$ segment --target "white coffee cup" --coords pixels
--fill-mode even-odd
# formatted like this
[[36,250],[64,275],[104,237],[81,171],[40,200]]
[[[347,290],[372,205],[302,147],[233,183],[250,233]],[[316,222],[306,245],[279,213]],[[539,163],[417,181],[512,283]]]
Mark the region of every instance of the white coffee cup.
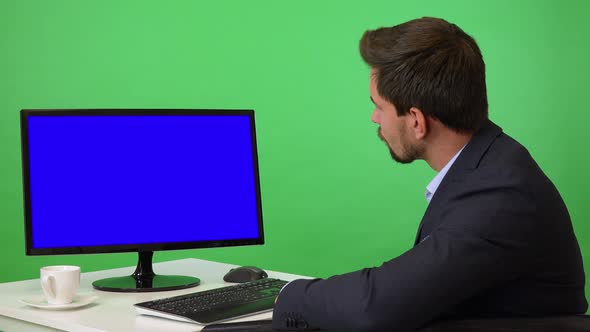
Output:
[[68,304],[73,302],[80,285],[80,266],[74,266],[62,265],[60,266],[47,266],[40,269],[41,281],[43,292],[49,304]]

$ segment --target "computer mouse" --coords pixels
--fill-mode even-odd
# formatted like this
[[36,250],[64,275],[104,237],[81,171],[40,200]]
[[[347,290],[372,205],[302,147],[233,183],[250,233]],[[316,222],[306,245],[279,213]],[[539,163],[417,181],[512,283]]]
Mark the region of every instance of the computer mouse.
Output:
[[224,275],[223,280],[227,282],[241,283],[253,281],[269,277],[264,270],[253,266],[241,266],[243,267],[234,268]]

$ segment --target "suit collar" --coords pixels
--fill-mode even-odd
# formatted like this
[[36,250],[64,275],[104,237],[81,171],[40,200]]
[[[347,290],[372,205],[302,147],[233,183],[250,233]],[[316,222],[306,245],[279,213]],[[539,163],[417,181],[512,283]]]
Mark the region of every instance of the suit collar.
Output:
[[[457,182],[461,182],[464,175],[477,168],[481,160],[495,139],[502,133],[502,129],[492,122],[488,120],[472,137],[468,143],[463,149],[443,179],[429,203],[422,220],[419,226],[415,241],[415,245],[419,243],[423,239],[428,236],[432,227],[432,223],[437,222],[437,219],[431,219],[432,211],[437,211],[448,194],[448,187]],[[424,237],[422,237],[422,230],[425,224],[428,224]]]
[[490,120],[488,120],[472,137],[456,161],[453,168],[456,169],[473,169],[477,168],[482,158],[491,145],[494,140],[502,133],[502,129]]

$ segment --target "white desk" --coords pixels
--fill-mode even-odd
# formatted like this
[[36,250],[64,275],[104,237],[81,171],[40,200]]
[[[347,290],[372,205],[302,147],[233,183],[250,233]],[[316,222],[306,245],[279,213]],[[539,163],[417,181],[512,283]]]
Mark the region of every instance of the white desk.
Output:
[[[19,299],[42,294],[39,279],[27,280],[0,284],[0,331],[54,331],[59,330],[87,332],[107,331],[111,332],[122,331],[159,331],[200,331],[203,326],[195,324],[136,314],[133,304],[158,298],[167,297],[230,285],[222,280],[222,276],[236,265],[232,265],[197,259],[183,259],[174,261],[158,263],[154,263],[154,271],[158,274],[174,274],[195,276],[201,278],[201,284],[196,287],[181,290],[161,292],[139,293],[122,293],[98,291],[92,288],[91,283],[95,280],[108,277],[129,275],[133,273],[135,266],[94,272],[82,273],[80,291],[85,293],[92,292],[99,296],[98,300],[87,306],[76,309],[61,311],[56,311],[33,308],[20,303]],[[269,277],[290,280],[306,277],[271,271],[267,271]],[[236,320],[245,320],[268,319],[272,318],[272,312],[265,313]]]

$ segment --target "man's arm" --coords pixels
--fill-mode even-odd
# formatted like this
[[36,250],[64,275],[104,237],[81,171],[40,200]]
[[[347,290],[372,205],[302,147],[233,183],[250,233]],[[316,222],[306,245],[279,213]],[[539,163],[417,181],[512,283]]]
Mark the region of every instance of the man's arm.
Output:
[[534,232],[528,227],[533,211],[518,191],[505,190],[499,195],[495,190],[470,193],[469,197],[445,213],[445,221],[424,241],[399,257],[384,263],[381,267],[366,269],[321,280],[298,280],[290,283],[279,295],[273,315],[273,325],[274,329],[299,328],[320,328],[333,330],[381,331],[385,330],[412,331],[450,311],[458,304],[491,287],[515,278],[526,268],[530,253],[529,248],[534,245],[529,239]]

